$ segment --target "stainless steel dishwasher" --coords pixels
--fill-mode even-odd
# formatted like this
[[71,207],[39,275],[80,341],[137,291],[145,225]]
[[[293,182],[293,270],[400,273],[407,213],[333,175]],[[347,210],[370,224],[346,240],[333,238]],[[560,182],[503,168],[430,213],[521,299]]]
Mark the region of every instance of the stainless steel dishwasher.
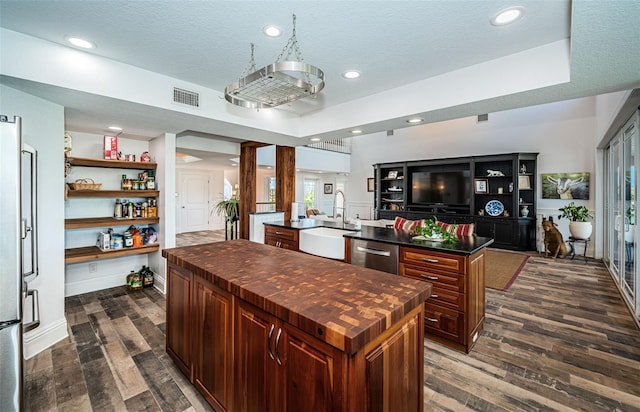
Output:
[[352,239],[351,240],[351,264],[374,269],[398,275],[398,246],[396,245],[368,240]]

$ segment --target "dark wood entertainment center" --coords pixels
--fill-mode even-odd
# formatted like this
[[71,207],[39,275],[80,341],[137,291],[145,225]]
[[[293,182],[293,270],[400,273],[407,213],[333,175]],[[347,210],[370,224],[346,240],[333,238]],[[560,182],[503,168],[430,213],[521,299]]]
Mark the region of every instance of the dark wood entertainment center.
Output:
[[489,155],[374,164],[375,174],[375,210],[377,219],[393,219],[398,216],[413,220],[433,217],[448,223],[474,223],[476,235],[494,238],[494,247],[517,250],[536,250],[536,170],[538,153],[510,153]]

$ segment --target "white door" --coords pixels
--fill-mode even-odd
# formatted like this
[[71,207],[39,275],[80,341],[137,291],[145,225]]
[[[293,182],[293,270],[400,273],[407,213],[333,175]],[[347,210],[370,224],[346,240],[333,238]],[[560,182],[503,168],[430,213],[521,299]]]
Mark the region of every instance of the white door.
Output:
[[208,205],[209,193],[209,179],[208,175],[182,172],[180,180],[180,198],[179,202],[180,212],[180,229],[176,232],[178,233],[208,230],[209,204]]

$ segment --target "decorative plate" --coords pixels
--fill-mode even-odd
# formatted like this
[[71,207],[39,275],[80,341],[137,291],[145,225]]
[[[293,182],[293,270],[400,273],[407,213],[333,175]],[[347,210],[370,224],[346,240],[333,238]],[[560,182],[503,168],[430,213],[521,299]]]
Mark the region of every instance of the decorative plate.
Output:
[[504,211],[504,207],[502,203],[498,200],[490,200],[485,206],[486,213],[490,216],[497,216],[501,215]]

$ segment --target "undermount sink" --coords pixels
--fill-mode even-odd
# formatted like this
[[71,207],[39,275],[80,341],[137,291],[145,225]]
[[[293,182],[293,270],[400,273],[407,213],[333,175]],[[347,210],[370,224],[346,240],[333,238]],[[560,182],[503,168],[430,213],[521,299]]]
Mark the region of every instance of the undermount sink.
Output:
[[345,256],[344,252],[345,244],[344,234],[351,233],[355,231],[321,227],[301,230],[299,234],[299,250],[313,255],[336,259],[343,260]]

